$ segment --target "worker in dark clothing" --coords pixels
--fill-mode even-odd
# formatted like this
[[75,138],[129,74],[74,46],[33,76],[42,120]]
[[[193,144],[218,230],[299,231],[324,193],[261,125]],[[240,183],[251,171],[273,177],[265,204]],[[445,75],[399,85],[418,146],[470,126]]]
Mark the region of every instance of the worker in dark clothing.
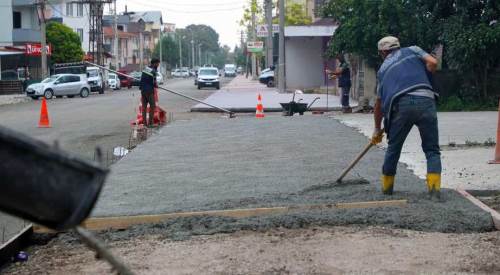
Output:
[[350,67],[345,58],[343,54],[338,54],[337,56],[338,66],[336,70],[332,72],[331,70],[326,72],[332,74],[334,78],[338,78],[338,85],[341,90],[341,101],[342,109],[343,113],[349,113],[353,111],[350,107],[349,100],[351,85],[351,72]]
[[[157,69],[160,63],[159,59],[153,58],[150,63],[150,65],[145,67],[142,72],[141,77],[139,89],[141,90],[142,100],[142,111],[143,123],[149,127],[153,127],[154,121],[154,114],[156,106],[154,91],[154,89],[158,87],[156,79],[157,75]],[[146,123],[147,105],[149,104],[150,109],[149,114],[149,120],[147,124]]]
[[374,109],[375,129],[372,138],[372,144],[377,144],[381,142],[382,136],[381,124],[383,120],[388,139],[388,145],[382,170],[382,190],[384,194],[391,195],[393,190],[395,175],[403,144],[413,126],[417,126],[419,130],[423,148],[427,161],[427,185],[430,196],[440,197],[441,175],[441,164],[436,107],[437,92],[433,89],[431,74],[436,71],[438,62],[436,58],[416,46],[401,48],[399,41],[396,37],[389,36],[382,39],[378,42],[379,53],[384,60],[377,74],[377,98]]

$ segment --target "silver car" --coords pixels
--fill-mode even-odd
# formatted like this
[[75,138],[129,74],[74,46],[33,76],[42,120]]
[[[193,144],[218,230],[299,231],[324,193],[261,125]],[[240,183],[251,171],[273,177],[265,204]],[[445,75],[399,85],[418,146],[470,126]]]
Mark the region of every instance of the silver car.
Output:
[[47,99],[50,99],[55,96],[58,97],[67,96],[71,98],[77,95],[83,98],[88,97],[90,92],[90,87],[88,83],[86,78],[80,75],[72,74],[57,74],[45,79],[40,83],[32,84],[27,87],[26,92],[27,96],[36,99],[43,96]]

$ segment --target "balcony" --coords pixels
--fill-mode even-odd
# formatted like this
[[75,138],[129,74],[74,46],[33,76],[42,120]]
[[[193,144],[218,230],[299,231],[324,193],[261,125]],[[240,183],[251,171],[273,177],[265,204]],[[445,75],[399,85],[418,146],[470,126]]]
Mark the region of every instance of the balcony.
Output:
[[33,5],[35,2],[35,0],[12,0],[12,4],[14,7],[19,6],[33,6]]
[[28,29],[13,29],[12,37],[13,41],[13,43],[18,44],[20,44],[28,42],[40,42],[41,40],[40,30]]

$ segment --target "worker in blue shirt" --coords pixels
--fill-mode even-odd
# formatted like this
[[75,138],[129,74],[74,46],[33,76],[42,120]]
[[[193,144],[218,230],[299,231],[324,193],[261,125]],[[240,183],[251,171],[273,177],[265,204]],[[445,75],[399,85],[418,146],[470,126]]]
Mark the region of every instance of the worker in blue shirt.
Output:
[[[140,89],[142,98],[141,100],[142,104],[142,111],[143,123],[149,127],[153,127],[154,121],[154,114],[156,106],[154,91],[154,89],[158,87],[156,78],[157,74],[157,69],[160,63],[159,59],[153,58],[150,63],[150,65],[145,67],[142,72],[141,77],[139,89]],[[149,104],[150,109],[149,114],[149,120],[147,124],[146,123],[147,105]]]
[[438,62],[434,57],[416,46],[401,48],[399,40],[395,37],[389,36],[378,41],[378,50],[380,55],[384,60],[377,74],[377,98],[374,109],[375,128],[372,138],[372,143],[377,144],[381,142],[383,133],[381,125],[383,119],[385,132],[387,133],[388,145],[382,170],[382,190],[384,194],[392,195],[397,167],[403,144],[414,124],[419,129],[422,145],[427,161],[427,175],[426,179],[428,190],[431,196],[440,197],[441,173],[441,164],[436,107],[436,99],[438,95],[433,88],[431,78],[437,67]]

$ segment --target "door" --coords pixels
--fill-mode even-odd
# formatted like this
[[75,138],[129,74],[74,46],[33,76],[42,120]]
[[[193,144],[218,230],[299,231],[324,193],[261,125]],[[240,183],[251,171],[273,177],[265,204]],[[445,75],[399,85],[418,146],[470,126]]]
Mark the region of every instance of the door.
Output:
[[68,76],[60,76],[62,77],[58,78],[54,84],[53,88],[54,94],[55,96],[59,96],[64,95],[67,88],[67,86]]
[[69,79],[68,88],[66,92],[66,95],[77,95],[80,93],[81,81],[80,76],[75,75],[73,76],[69,76]]

